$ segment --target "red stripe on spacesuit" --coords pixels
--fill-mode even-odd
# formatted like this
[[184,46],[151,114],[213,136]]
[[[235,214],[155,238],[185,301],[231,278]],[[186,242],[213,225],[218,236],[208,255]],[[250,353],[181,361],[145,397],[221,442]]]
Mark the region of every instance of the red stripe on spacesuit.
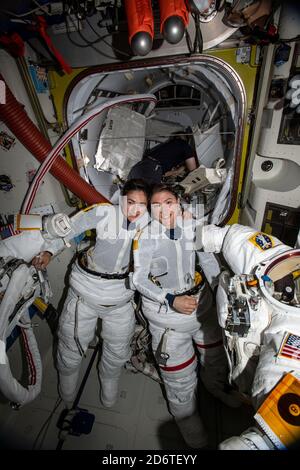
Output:
[[187,367],[195,360],[196,356],[195,353],[190,359],[183,363],[175,366],[161,366],[160,364],[160,368],[165,371],[177,371],[183,369]]
[[21,332],[24,343],[25,352],[27,360],[27,364],[29,369],[29,385],[35,385],[36,383],[36,370],[34,362],[29,345],[28,340],[26,333],[23,328],[21,328]]
[[220,340],[214,343],[208,344],[200,344],[196,343],[196,346],[199,348],[203,349],[207,349],[215,347],[222,345],[223,345],[223,340]]

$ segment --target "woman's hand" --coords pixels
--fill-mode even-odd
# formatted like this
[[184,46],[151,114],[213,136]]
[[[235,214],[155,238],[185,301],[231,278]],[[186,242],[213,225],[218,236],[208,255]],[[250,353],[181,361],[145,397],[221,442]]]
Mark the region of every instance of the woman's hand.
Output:
[[173,308],[180,313],[184,314],[189,315],[193,313],[197,307],[198,302],[196,298],[192,296],[182,295],[184,296],[179,296],[175,297],[175,299],[173,303]]
[[32,259],[31,263],[36,269],[41,270],[45,270],[47,267],[52,257],[52,255],[51,253],[47,251],[44,251],[40,253]]

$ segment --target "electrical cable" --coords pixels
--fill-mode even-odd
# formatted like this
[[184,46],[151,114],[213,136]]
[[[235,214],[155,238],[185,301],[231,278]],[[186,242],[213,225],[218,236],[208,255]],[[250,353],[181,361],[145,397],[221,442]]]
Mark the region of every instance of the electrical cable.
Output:
[[[85,20],[88,24],[94,33],[107,45],[117,52],[128,57],[131,57],[131,55],[124,51],[122,51],[114,46],[108,43],[103,37],[99,36],[99,35],[91,24],[87,18],[85,18]],[[113,33],[109,33],[112,35],[113,35]]]
[[189,33],[187,29],[186,28],[185,35],[186,41],[189,52],[191,55],[193,52],[191,38]]
[[43,437],[39,445],[39,449],[41,449],[41,447],[44,441],[50,425],[51,421],[52,418],[57,408],[58,408],[62,401],[63,400],[59,397],[56,402],[54,406],[54,408],[51,412],[49,416],[45,422],[42,426],[33,444],[32,449],[32,450],[36,450],[37,448],[37,444],[38,440],[44,429],[46,426]]
[[[78,17],[78,9],[73,7],[74,12],[75,10],[75,15],[78,20],[85,20],[92,30],[97,36],[97,39],[93,41],[88,40],[81,32],[78,23],[77,31],[76,31],[85,44],[80,44],[70,37],[70,32],[68,23],[67,18],[68,13],[72,11],[71,7],[67,12],[66,4],[64,1],[64,9],[66,29],[67,35],[70,42],[77,46],[82,48],[91,47],[97,52],[102,55],[111,59],[115,59],[116,58],[100,50],[93,46],[100,42],[104,42],[106,45],[120,54],[129,58],[133,57],[126,52],[119,49],[114,46],[105,40],[106,38],[118,33],[120,31],[111,32],[103,36],[100,36],[88,19],[86,15],[82,14]],[[75,23],[71,15],[70,14],[70,20],[76,28]]]
[[299,40],[300,40],[300,35],[298,35],[293,38],[287,39],[283,39],[279,38],[278,42],[277,42],[274,44],[279,43],[295,42]]
[[193,53],[197,53],[197,48],[199,53],[202,53],[203,49],[203,39],[201,30],[200,25],[200,15],[196,13],[196,14],[191,13],[194,20],[195,26],[195,31],[194,48]]
[[[79,19],[78,22],[77,29],[76,31],[85,43],[84,45],[81,45],[77,43],[73,40],[71,40],[69,36],[70,32],[68,23],[67,18],[67,16],[65,16],[65,21],[68,37],[70,41],[79,47],[80,47],[84,48],[89,47],[103,40],[103,37],[99,36],[98,37],[96,40],[92,41],[90,41],[83,36],[80,30],[79,25]],[[76,28],[76,25],[71,15],[69,17],[75,28]]]
[[44,5],[40,5],[37,0],[32,0],[32,2],[36,4],[45,14],[49,16],[53,16],[53,12],[52,14],[49,10],[47,11],[48,10],[44,7],[47,7],[47,5],[51,5],[52,2],[49,2]]
[[[22,18],[26,16],[30,15],[40,10],[44,11],[43,10],[43,6],[44,7],[51,4],[51,2],[48,2],[42,6],[40,6],[29,11],[25,13],[21,14],[17,14],[8,10],[1,8],[0,7],[0,12],[6,13],[7,14],[16,18]],[[36,5],[38,5],[38,2],[33,0]],[[48,12],[47,14],[49,14]],[[51,17],[51,14],[50,15]]]
[[[95,41],[95,43],[90,43],[78,30],[77,32],[81,38],[87,44],[80,44],[71,38],[70,34],[69,27],[66,17],[65,18],[66,30],[67,36],[70,42],[74,45],[81,48],[86,48],[90,47],[95,50],[95,51],[101,55],[110,59],[114,60],[117,58],[114,56],[112,56],[107,53],[100,50],[96,48],[94,44],[96,43],[96,42],[100,42],[100,37]],[[101,37],[102,42],[107,37],[111,36],[112,32],[107,34]],[[74,25],[73,19],[71,19],[73,23]]]
[[[92,355],[86,370],[82,381],[81,383],[77,394],[71,409],[70,411],[75,410],[76,410],[77,407],[86,384],[88,378],[92,367],[98,352],[99,348],[99,342],[95,347]],[[63,437],[65,438],[60,438],[56,448],[56,450],[61,450],[66,438],[68,433]],[[64,430],[64,432],[68,430],[66,427]],[[71,426],[69,426],[69,429],[71,429]]]

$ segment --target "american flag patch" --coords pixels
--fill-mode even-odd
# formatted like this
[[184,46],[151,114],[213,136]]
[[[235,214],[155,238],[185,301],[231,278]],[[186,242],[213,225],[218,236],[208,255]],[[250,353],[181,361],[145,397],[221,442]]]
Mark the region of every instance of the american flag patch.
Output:
[[284,337],[282,342],[277,356],[278,358],[295,360],[300,361],[300,336],[287,332]]
[[16,235],[20,233],[20,231],[14,229],[14,225],[9,223],[5,225],[0,227],[0,239],[4,239],[9,237],[12,236]]

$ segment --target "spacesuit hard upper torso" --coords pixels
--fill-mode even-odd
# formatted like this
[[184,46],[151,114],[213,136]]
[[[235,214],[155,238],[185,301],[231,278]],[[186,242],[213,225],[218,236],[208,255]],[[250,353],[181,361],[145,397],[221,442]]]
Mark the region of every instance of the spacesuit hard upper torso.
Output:
[[[149,220],[148,214],[145,214],[136,221],[129,224],[123,214],[120,206],[115,206],[108,204],[99,204],[79,212],[74,216],[70,218],[71,231],[64,239],[66,243],[86,230],[96,229],[96,238],[95,245],[88,250],[85,263],[87,268],[96,275],[90,274],[83,269],[79,264],[77,259],[73,265],[70,277],[70,286],[78,293],[86,298],[92,304],[99,305],[99,287],[101,287],[101,300],[104,305],[107,304],[125,302],[132,297],[133,292],[129,287],[128,279],[114,279],[113,281],[97,277],[96,273],[113,274],[119,274],[126,273],[129,269],[131,261],[131,255],[132,241],[140,227],[146,226]],[[60,246],[56,241],[54,247],[50,246],[47,249],[55,254],[60,251],[64,242],[61,240]]]
[[[230,332],[226,320],[228,316],[228,279],[225,273],[220,275],[220,282],[217,295],[217,306],[219,322],[224,330],[227,341],[227,349],[230,354],[234,348],[234,360],[231,364],[231,379],[238,385],[239,390],[249,395],[256,409],[284,374],[293,370],[300,371],[300,360],[292,357],[284,357],[279,353],[285,341],[297,341],[297,337],[300,337],[300,311],[295,307],[289,308],[284,304],[267,297],[259,285],[251,288],[251,295],[255,298],[250,309],[250,327],[243,337]],[[274,237],[237,224],[221,228],[214,226],[206,226],[203,230],[203,246],[205,251],[222,252],[228,264],[235,274],[246,274],[257,273],[266,266],[270,265],[272,260],[279,258],[281,254],[290,251],[291,247],[285,245]]]
[[201,366],[201,378],[207,389],[217,397],[224,399],[223,383],[226,379],[226,369],[227,361],[224,353],[221,330],[217,321],[212,293],[205,282],[199,284],[200,290],[197,294],[198,304],[195,310],[190,314],[184,314],[169,305],[166,295],[174,295],[186,292],[195,286],[195,259],[196,255],[194,241],[197,222],[193,219],[183,220],[179,216],[173,233],[157,221],[153,221],[134,242],[134,268],[133,283],[142,296],[143,313],[149,322],[149,326],[152,336],[152,347],[163,378],[169,403],[169,408],[172,414],[178,419],[191,416],[197,408],[196,390],[197,386],[197,356],[195,352],[195,346],[198,350]]
[[[155,220],[142,233],[138,240],[138,249],[134,251],[136,272],[134,276],[135,282],[139,283],[142,276],[143,280],[141,287],[147,296],[153,300],[163,304],[166,293],[172,293],[181,292],[194,286],[195,262],[195,254],[192,243],[193,231],[192,223],[187,223],[178,217],[177,221],[177,225],[174,230],[173,240],[171,237],[170,230]],[[159,286],[147,278],[149,273],[159,282]],[[138,269],[143,266],[143,270]]]
[[123,273],[127,271],[131,260],[131,248],[132,240],[139,229],[145,226],[149,223],[149,217],[147,213],[142,216],[135,222],[128,223],[121,210],[120,206],[116,206],[109,204],[97,204],[81,211],[77,213],[69,219],[71,229],[64,238],[49,238],[43,234],[40,230],[30,230],[1,241],[0,246],[0,257],[5,257],[10,256],[23,259],[27,262],[31,262],[32,258],[42,251],[50,251],[54,256],[63,250],[68,242],[87,230],[96,229],[96,245],[89,249],[87,259],[88,263],[87,267],[94,271],[102,273]]
[[[122,367],[131,354],[130,343],[134,332],[135,322],[134,310],[131,301],[134,293],[129,284],[127,275],[131,261],[131,251],[133,238],[139,228],[148,223],[148,214],[144,214],[134,223],[128,223],[119,206],[105,205],[101,204],[94,206],[75,215],[70,221],[71,231],[63,240],[68,241],[86,230],[96,229],[96,244],[88,250],[87,255],[82,263],[78,257],[73,265],[69,282],[70,286],[60,319],[58,334],[57,365],[59,371],[60,395],[66,403],[74,400],[82,356],[94,336],[98,318],[102,319],[101,333],[102,341],[102,353],[99,369],[99,375],[103,387],[105,381],[110,383],[110,390],[111,396],[106,396],[105,403],[116,399],[118,387],[117,383]],[[104,278],[98,274],[124,274],[124,278]]]
[[[98,204],[79,212],[69,219],[71,229],[64,239],[60,238],[48,239],[38,230],[23,232],[0,242],[0,257],[10,256],[23,259],[28,262],[42,251],[50,251],[54,256],[62,251],[70,240],[88,230],[96,229],[96,241],[94,246],[87,251],[87,267],[92,271],[100,273],[124,273],[128,271],[131,260],[131,251],[132,241],[138,229],[148,224],[149,218],[147,212],[135,222],[128,224],[119,206],[115,206],[108,204]],[[82,277],[89,278],[91,283],[95,284],[95,289],[90,290],[95,292],[100,281],[105,286],[110,287],[107,281],[89,275],[75,262],[71,271],[70,283],[81,292],[85,288],[82,284]],[[122,291],[114,292],[116,300],[124,300],[124,295],[131,297],[133,293],[127,287],[124,280],[119,280],[118,284],[122,287]],[[113,291],[109,295],[110,301]]]
[[196,254],[194,241],[196,228],[198,224],[194,219],[185,219],[178,217],[176,226],[173,233],[154,219],[137,237],[134,243],[134,265],[133,284],[142,295],[143,313],[150,322],[150,329],[156,327],[165,329],[166,327],[179,333],[186,333],[194,335],[194,340],[198,345],[219,344],[221,337],[221,333],[214,310],[214,304],[210,290],[206,282],[202,282],[197,294],[198,304],[194,312],[188,315],[180,313],[168,304],[166,294],[182,294],[195,286],[195,272]]
[[[178,216],[177,225],[170,236],[170,230],[155,220],[144,230],[134,246],[134,269],[133,282],[136,288],[143,294],[143,306],[149,306],[150,310],[157,311],[162,319],[158,321],[164,321],[163,317],[167,314],[168,324],[170,327],[173,321],[178,322],[178,315],[182,324],[193,318],[195,312],[189,317],[178,313],[168,306],[166,298],[166,294],[176,294],[184,292],[192,288],[195,284],[195,254],[193,242],[194,232],[195,228],[192,220],[187,221]],[[154,319],[158,320],[157,315],[154,315]]]
[[94,271],[101,273],[123,273],[127,271],[130,263],[131,249],[132,240],[138,229],[148,224],[148,214],[141,217],[135,222],[128,223],[121,210],[120,206],[116,206],[108,204],[100,204],[91,207],[79,212],[70,219],[71,232],[64,238],[67,242],[87,230],[96,229],[96,241],[94,246],[89,249],[87,259],[88,263],[87,267]]
[[[213,300],[207,283],[203,282],[197,294],[198,306],[192,314],[186,315],[180,313],[168,304],[166,294],[182,294],[195,286],[195,270],[196,254],[194,241],[197,222],[193,219],[185,219],[177,216],[177,224],[173,233],[154,219],[137,237],[134,243],[134,265],[133,284],[142,295],[143,312],[150,322],[150,326],[153,335],[153,325],[162,328],[168,327],[179,333],[192,333],[197,344],[211,344],[218,343],[221,338],[221,332],[215,316]],[[202,328],[205,323],[205,332]]]

